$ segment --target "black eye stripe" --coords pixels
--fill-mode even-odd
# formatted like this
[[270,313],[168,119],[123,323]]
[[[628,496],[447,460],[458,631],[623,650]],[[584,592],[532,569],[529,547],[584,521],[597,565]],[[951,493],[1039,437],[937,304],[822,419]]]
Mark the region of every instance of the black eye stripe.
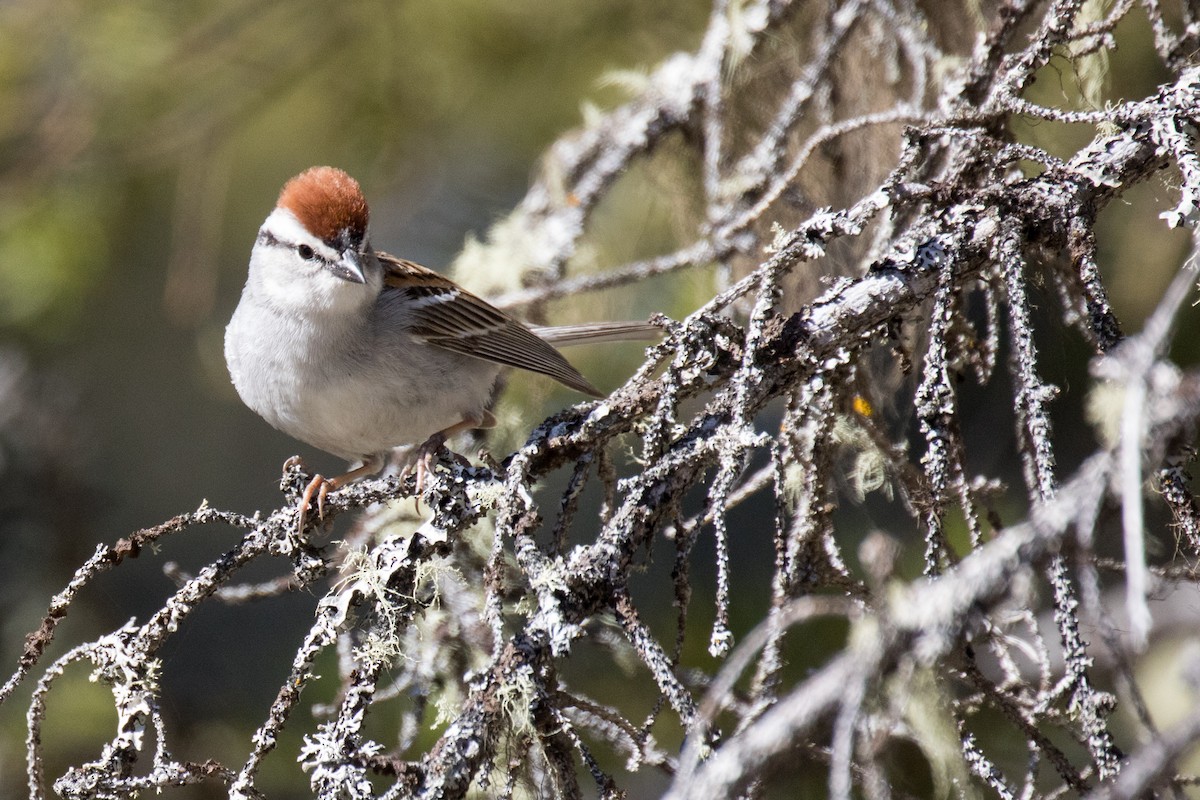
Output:
[[258,240],[271,247],[280,247],[295,248],[292,243],[281,239],[270,232],[264,230],[259,233]]
[[313,260],[328,264],[335,263],[315,251],[310,245],[294,243],[281,238],[267,231],[260,231],[257,239],[268,246],[288,248],[294,250],[305,260]]

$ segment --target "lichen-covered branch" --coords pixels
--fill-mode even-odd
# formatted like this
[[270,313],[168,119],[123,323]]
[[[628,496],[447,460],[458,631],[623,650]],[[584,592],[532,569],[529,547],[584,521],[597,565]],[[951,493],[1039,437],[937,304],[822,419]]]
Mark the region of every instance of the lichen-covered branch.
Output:
[[[1154,589],[1195,580],[1200,520],[1188,476],[1200,407],[1200,372],[1171,362],[1171,345],[1188,316],[1194,258],[1174,264],[1180,274],[1140,332],[1114,310],[1100,216],[1109,205],[1143,203],[1142,185],[1171,196],[1152,236],[1200,220],[1200,70],[1184,64],[1198,34],[1152,0],[967,3],[936,19],[908,0],[833,0],[821,6],[785,0],[716,1],[700,46],[657,65],[637,95],[554,144],[524,201],[461,259],[523,266],[491,287],[514,312],[648,280],[712,280],[707,300],[678,319],[657,316],[663,334],[631,377],[607,397],[562,410],[532,428],[517,451],[477,467],[446,456],[425,482],[420,522],[386,507],[416,489],[392,476],[343,487],[298,531],[295,502],[307,476],[288,469],[279,510],[256,518],[205,507],[99,549],[52,601],[0,695],[0,710],[24,682],[35,683],[26,721],[29,796],[109,798],[205,781],[223,783],[232,797],[259,798],[262,769],[288,727],[302,735],[298,765],[316,798],[621,797],[653,785],[667,798],[756,797],[803,780],[837,798],[903,796],[895,747],[917,747],[934,793],[967,786],[1004,798],[1077,794],[1126,799],[1183,785],[1177,758],[1200,738],[1195,709],[1174,727],[1153,720],[1132,666],[1155,641]],[[171,756],[172,733],[161,713],[160,652],[206,602],[245,603],[300,590],[318,598],[290,662],[261,665],[281,683],[236,764],[180,762]],[[44,664],[59,627],[97,576],[191,534],[203,523],[238,529],[242,540],[193,574],[165,564],[176,585],[153,612]],[[680,243],[633,262],[576,271],[582,239],[616,187],[665,162],[696,175],[697,195],[679,211]],[[1034,89],[1047,73],[1107,54],[1136,8],[1149,17],[1164,81],[1156,90],[1098,108],[1057,107]],[[45,703],[72,664],[87,664],[112,693],[119,728],[90,761],[46,778]],[[1063,443],[1051,354],[1089,353],[1094,396],[1114,404],[1092,441]],[[1084,145],[1049,147],[1017,134],[1018,119],[1085,129]],[[336,697],[316,698],[315,665],[325,652],[336,665]],[[360,521],[345,542],[319,537],[349,511]],[[400,721],[390,739],[367,721],[384,707]],[[247,566],[286,563],[273,580],[242,578]],[[1138,735],[1112,720],[1128,710]],[[657,593],[644,575],[670,574]]]

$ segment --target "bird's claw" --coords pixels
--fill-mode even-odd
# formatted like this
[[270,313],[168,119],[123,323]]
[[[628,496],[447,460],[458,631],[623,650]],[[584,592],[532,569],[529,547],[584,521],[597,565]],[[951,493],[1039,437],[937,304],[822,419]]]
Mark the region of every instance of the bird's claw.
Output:
[[294,494],[302,485],[307,485],[300,482],[309,480],[309,471],[303,459],[298,455],[294,455],[286,460],[282,465],[280,482],[279,487],[281,492],[288,494]]
[[318,518],[324,522],[324,504],[329,491],[337,488],[336,484],[332,481],[319,474],[315,474],[307,485],[298,504],[298,519],[297,528],[299,532],[304,530],[308,509],[312,502],[315,494],[317,504]]
[[434,472],[442,449],[447,437],[437,432],[413,451],[408,462],[401,471],[400,479],[406,479],[411,475],[415,477],[414,499],[419,509],[421,496],[423,496],[427,477]]

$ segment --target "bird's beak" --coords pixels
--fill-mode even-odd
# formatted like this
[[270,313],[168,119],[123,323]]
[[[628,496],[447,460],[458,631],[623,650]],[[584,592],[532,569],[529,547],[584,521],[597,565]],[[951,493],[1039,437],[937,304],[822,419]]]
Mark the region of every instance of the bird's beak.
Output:
[[343,251],[341,259],[336,263],[329,266],[330,271],[337,277],[352,283],[362,284],[366,282],[362,264],[363,254],[354,249],[348,249]]

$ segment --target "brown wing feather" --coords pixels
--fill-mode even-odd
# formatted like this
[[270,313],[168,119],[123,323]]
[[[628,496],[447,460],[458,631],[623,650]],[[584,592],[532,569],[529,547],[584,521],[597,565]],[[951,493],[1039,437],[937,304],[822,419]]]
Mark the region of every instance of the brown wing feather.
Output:
[[427,305],[418,305],[414,312],[414,322],[411,333],[432,344],[457,353],[543,374],[585,394],[602,396],[556,349],[513,318],[439,274],[418,264],[378,252],[384,271],[385,290],[407,293],[413,300],[427,300]]

